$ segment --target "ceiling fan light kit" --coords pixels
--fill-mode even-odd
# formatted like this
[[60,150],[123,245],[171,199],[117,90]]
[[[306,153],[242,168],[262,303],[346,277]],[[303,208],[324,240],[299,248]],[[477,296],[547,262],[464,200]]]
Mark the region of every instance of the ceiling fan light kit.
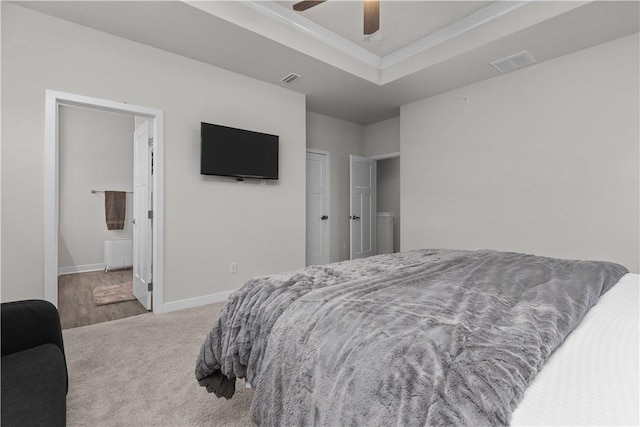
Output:
[[[364,0],[364,7],[363,30],[364,35],[371,35],[375,33],[379,30],[379,0]],[[325,2],[327,0],[305,0],[294,4],[292,9],[298,12],[301,12]],[[380,41],[376,41],[376,43],[382,42],[380,38]]]
[[378,31],[378,32],[369,36],[365,36],[366,40],[370,43],[373,44],[381,44],[383,41],[384,37],[382,33]]

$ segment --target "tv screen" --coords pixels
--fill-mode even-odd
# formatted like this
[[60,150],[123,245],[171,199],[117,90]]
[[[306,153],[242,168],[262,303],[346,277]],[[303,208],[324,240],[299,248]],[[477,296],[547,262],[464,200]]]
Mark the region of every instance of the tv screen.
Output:
[[278,166],[279,140],[278,136],[201,122],[201,175],[215,175],[235,177],[241,179],[245,178],[268,179],[278,179]]

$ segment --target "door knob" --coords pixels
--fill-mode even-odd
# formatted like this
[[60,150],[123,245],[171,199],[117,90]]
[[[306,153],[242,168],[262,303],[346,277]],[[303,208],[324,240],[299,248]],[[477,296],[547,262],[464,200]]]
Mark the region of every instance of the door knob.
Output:
[[133,224],[137,223],[135,221],[135,218],[131,220],[131,223]]
[[328,215],[322,215],[321,220],[327,220],[329,218]]
[[360,220],[360,217],[355,215],[351,216],[348,217],[351,219],[356,220]]

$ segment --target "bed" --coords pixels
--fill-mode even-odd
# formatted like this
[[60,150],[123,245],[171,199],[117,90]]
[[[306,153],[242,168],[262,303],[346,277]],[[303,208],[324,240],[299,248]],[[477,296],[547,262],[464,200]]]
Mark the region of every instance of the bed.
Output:
[[[638,276],[613,263],[563,260],[523,254],[488,251],[418,250],[302,269],[298,271],[252,279],[232,295],[204,341],[196,365],[196,379],[218,397],[230,398],[234,394],[235,378],[243,378],[256,389],[251,409],[255,423],[262,425],[513,425],[584,424],[552,414],[566,414],[562,396],[577,396],[582,405],[604,393],[600,386],[611,376],[597,372],[603,363],[592,360],[594,336],[589,330],[608,331],[606,310],[599,309],[609,299],[613,305],[630,301],[622,330],[629,335],[627,353],[599,351],[602,355],[625,359],[630,366],[609,393],[625,392],[617,418],[608,418],[632,424],[638,424],[637,393],[637,303]],[[572,390],[572,368],[579,368],[578,377],[601,377],[601,383]],[[584,418],[589,422],[604,417],[599,403],[590,407],[600,418]],[[603,304],[598,304],[580,325],[580,321],[601,296]],[[576,414],[589,413],[577,406]],[[635,323],[635,348],[632,340]],[[567,342],[554,352],[568,336]]]

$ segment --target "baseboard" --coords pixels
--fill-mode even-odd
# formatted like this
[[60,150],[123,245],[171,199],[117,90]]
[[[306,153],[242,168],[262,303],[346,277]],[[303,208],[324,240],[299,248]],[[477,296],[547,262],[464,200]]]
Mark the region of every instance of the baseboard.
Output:
[[105,266],[103,262],[99,264],[94,264],[82,265],[72,266],[58,267],[58,276],[62,275],[78,273],[96,271],[104,270]]
[[228,298],[234,291],[226,291],[192,298],[169,302],[163,304],[160,310],[153,310],[157,313],[165,313],[210,304],[226,301]]

